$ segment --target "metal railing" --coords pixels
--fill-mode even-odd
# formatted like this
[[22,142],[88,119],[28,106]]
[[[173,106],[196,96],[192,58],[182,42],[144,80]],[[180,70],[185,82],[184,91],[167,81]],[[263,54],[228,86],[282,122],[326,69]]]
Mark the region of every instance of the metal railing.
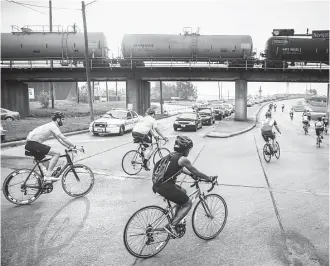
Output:
[[[237,58],[238,59],[223,59],[217,61],[213,58],[201,59],[200,57],[197,61],[190,58],[162,58],[111,58],[98,57],[90,59],[90,65],[91,69],[98,68],[128,68],[132,69],[137,68],[190,68],[227,69],[249,70],[251,69],[276,70],[280,70],[285,71],[293,69],[304,70],[329,70],[329,62],[316,62],[305,64],[301,62],[294,62],[294,66],[291,66],[288,62],[279,60],[255,60],[249,59],[245,60]],[[51,68],[50,60],[53,60],[53,68],[82,68],[86,66],[84,64],[85,58],[77,58],[69,57],[65,59],[56,57],[50,57],[46,58],[40,58],[37,60],[34,58],[27,58],[24,62],[21,59],[1,60],[1,68]]]
[[[22,27],[20,27],[16,25],[12,25],[11,27],[12,29],[12,33],[17,34],[21,34],[40,33],[50,33],[50,25],[26,25]],[[79,31],[79,28],[75,25],[69,25],[65,30],[64,27],[61,25],[53,25],[52,28],[52,33],[65,33],[63,32],[70,33],[75,33]]]

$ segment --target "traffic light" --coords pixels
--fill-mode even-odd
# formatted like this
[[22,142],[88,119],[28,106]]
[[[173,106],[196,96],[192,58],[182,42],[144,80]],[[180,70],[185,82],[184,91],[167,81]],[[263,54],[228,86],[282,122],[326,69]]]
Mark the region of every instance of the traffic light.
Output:
[[272,33],[274,37],[275,36],[293,36],[294,34],[294,29],[274,29]]

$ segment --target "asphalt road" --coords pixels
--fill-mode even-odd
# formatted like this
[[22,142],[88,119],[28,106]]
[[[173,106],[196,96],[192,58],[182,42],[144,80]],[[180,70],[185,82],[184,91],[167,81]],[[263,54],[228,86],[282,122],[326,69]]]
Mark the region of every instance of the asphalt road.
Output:
[[[162,252],[153,258],[145,260],[135,258],[126,251],[123,241],[123,232],[126,222],[135,211],[150,204],[164,206],[162,199],[154,194],[151,189],[150,172],[143,171],[135,177],[129,177],[121,170],[121,159],[127,151],[136,147],[131,141],[131,133],[122,136],[96,137],[84,134],[69,137],[72,141],[85,147],[86,153],[77,157],[76,161],[87,165],[94,171],[96,180],[94,188],[87,196],[77,199],[70,198],[62,189],[60,184],[56,184],[53,193],[43,195],[33,204],[26,206],[14,206],[1,195],[1,261],[2,265],[213,265],[290,265],[328,265],[329,227],[329,187],[328,183],[329,139],[326,135],[320,148],[315,146],[315,131],[311,128],[308,135],[303,134],[299,112],[291,122],[288,110],[274,114],[284,135],[278,139],[281,147],[281,157],[277,160],[274,156],[269,164],[265,162],[261,153],[264,142],[260,134],[260,124],[252,131],[232,138],[218,139],[204,137],[207,132],[212,130],[211,126],[205,126],[197,132],[184,132],[194,140],[194,147],[189,156],[199,170],[209,175],[218,175],[220,185],[211,192],[221,194],[227,202],[229,213],[225,228],[214,240],[206,241],[199,239],[193,232],[191,225],[191,211],[187,221],[187,232],[183,238],[171,241]],[[33,160],[21,157],[25,150],[21,146],[2,150],[1,181],[11,172],[11,168],[30,167]],[[165,146],[171,149],[176,135],[184,133],[174,131],[172,127],[174,116],[160,121],[163,133],[170,138],[170,142]],[[250,107],[248,113],[255,112],[257,107]],[[188,192],[192,190],[187,183],[183,183]],[[286,101],[286,107],[298,100]],[[52,140],[48,142],[61,147]]]

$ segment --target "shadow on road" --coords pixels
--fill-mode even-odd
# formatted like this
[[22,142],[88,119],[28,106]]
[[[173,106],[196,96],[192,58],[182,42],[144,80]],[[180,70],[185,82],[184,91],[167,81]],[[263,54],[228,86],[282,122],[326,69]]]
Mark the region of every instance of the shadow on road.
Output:
[[89,214],[90,208],[90,203],[88,198],[75,198],[67,203],[57,211],[55,213],[49,220],[40,234],[40,237],[35,249],[34,264],[43,265],[43,260],[54,255],[58,255],[59,251],[69,246],[69,245],[78,234],[84,226]]

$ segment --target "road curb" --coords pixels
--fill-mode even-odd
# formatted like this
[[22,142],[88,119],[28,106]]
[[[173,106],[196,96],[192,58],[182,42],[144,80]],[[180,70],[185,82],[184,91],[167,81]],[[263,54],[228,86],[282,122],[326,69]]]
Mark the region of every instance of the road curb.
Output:
[[[20,146],[25,144],[26,140],[27,139],[23,139],[21,140],[11,141],[3,143],[1,143],[1,149],[5,148],[14,147]],[[90,132],[89,131],[89,129],[85,129],[83,130],[76,131],[66,132],[68,133],[63,133],[64,136],[69,136],[81,134]],[[171,117],[176,115],[169,115],[157,119],[155,120],[159,120]],[[55,139],[52,137],[48,139]]]
[[260,112],[265,106],[269,105],[269,103],[265,103],[267,104],[262,105],[257,112],[257,114],[255,116],[255,121],[253,125],[248,127],[244,129],[243,130],[228,134],[216,135],[209,135],[216,132],[210,132],[206,134],[206,137],[215,138],[228,138],[243,134],[251,130],[255,127],[257,122],[257,118]]

